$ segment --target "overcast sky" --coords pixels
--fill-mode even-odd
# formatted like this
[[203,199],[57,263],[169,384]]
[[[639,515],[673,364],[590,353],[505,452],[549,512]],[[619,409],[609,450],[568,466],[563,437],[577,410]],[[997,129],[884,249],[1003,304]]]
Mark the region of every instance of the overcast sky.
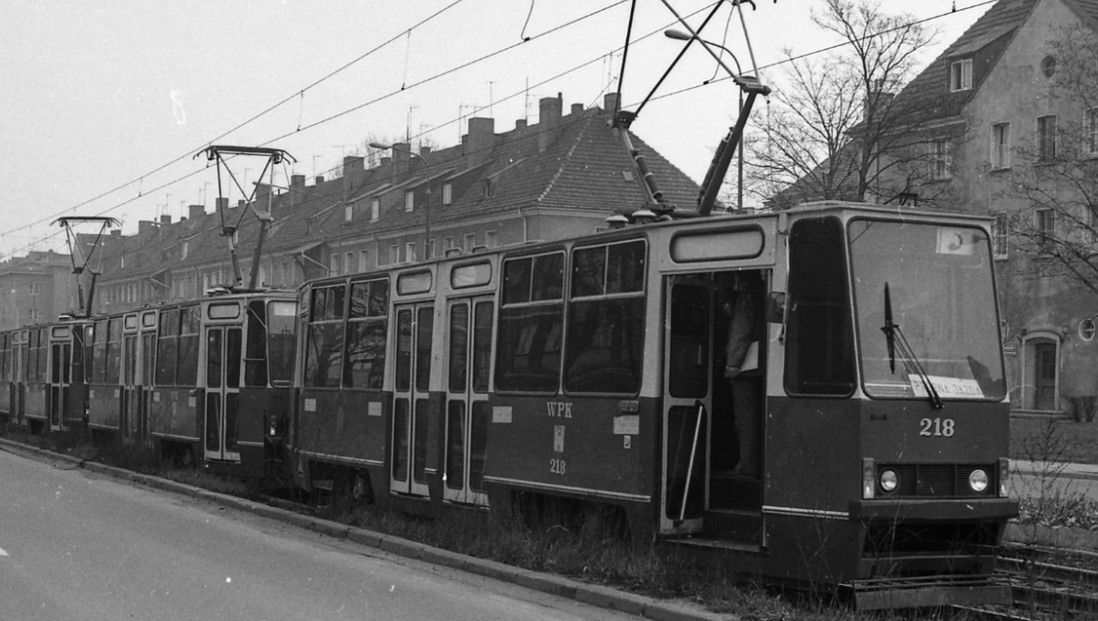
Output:
[[[64,249],[64,236],[49,223],[61,215],[108,215],[124,220],[126,232],[135,231],[138,220],[186,214],[188,204],[203,203],[211,210],[217,193],[215,171],[190,157],[209,143],[282,147],[299,160],[291,169],[277,171],[275,185],[286,184],[284,172],[314,176],[340,164],[344,155],[364,154],[369,140],[395,141],[410,134],[413,144],[456,145],[470,115],[494,117],[497,133],[513,128],[517,118],[537,122],[538,99],[563,93],[565,115],[572,104],[601,105],[603,93],[618,89],[621,55],[608,56],[623,45],[631,2],[611,0],[329,0],[141,2],[130,0],[0,0],[0,183],[0,260],[35,249]],[[690,90],[714,74],[714,62],[695,46],[660,90],[633,125],[633,130],[696,180],[702,179],[714,148],[734,120],[737,92],[729,80]],[[814,27],[809,16],[823,0],[758,0],[758,10],[744,12],[759,67],[782,60],[786,47],[797,55],[837,42]],[[624,107],[635,108],[683,44],[659,36],[640,37],[674,25],[675,17],[660,0],[638,0],[633,35],[622,86]],[[984,0],[881,0],[884,10],[923,18],[946,14],[928,24],[940,32],[937,46],[923,54],[925,64],[989,8]],[[739,19],[726,5],[702,34],[707,39],[726,42],[746,69],[750,64]],[[695,27],[712,0],[668,0]],[[253,178],[262,162],[234,164]],[[762,69],[763,82],[777,69]]]

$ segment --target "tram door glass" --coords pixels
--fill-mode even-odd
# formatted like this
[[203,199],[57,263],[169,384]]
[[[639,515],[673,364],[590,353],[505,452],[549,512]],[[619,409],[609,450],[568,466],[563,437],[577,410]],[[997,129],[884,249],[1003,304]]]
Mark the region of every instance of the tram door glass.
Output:
[[392,450],[391,490],[400,493],[427,496],[426,464],[430,408],[429,393],[431,365],[431,353],[434,309],[432,305],[398,306],[396,313],[397,340],[394,399]]
[[122,428],[124,437],[131,440],[136,437],[138,421],[140,414],[140,388],[138,384],[138,373],[141,368],[138,345],[139,341],[139,336],[135,329],[137,316],[127,316],[124,321],[125,332],[122,338],[122,375],[123,395]]
[[487,399],[494,305],[490,298],[479,300],[463,300],[450,302],[448,317],[448,346],[446,422],[445,427],[446,441],[444,498],[456,502],[482,504],[488,503],[483,481],[489,408]]
[[238,435],[238,412],[241,368],[242,330],[239,326],[207,326],[205,332],[206,371],[204,455],[207,460],[239,461]]

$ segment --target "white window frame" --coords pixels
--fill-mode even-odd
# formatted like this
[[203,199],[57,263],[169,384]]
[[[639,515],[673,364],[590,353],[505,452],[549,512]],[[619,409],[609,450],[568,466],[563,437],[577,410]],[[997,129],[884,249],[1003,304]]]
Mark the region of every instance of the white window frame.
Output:
[[935,180],[947,180],[952,178],[952,144],[950,140],[946,139],[938,139],[931,142],[930,150],[931,178]]
[[1056,158],[1057,150],[1057,128],[1058,124],[1056,115],[1043,115],[1036,118],[1036,136],[1038,161],[1049,161]]
[[411,263],[417,261],[417,243],[413,241],[405,242],[405,262]]
[[349,223],[353,222],[354,216],[354,210],[353,205],[344,205],[344,222]]
[[411,212],[414,210],[415,202],[415,195],[413,190],[409,190],[405,192],[404,199],[404,206],[405,212]]
[[391,244],[389,247],[389,264],[395,264],[400,262],[400,248],[399,244]]
[[442,186],[442,205],[446,206],[452,204],[452,183],[444,183]]
[[345,273],[352,273],[354,264],[355,254],[353,251],[347,251],[344,255],[344,261],[343,265],[344,267]]
[[463,242],[462,246],[463,252],[467,254],[472,253],[476,245],[476,233],[468,233],[463,236]]
[[995,215],[995,219],[992,226],[992,234],[993,256],[994,260],[1004,260],[1009,258],[1009,218],[1008,214],[1000,212]]
[[364,272],[368,271],[369,267],[368,260],[368,251],[364,249],[359,251],[358,264],[358,272]]
[[340,274],[340,254],[337,252],[333,252],[330,256],[329,274],[334,276]]
[[996,170],[1007,169],[1011,167],[1011,146],[1010,123],[1004,122],[1002,123],[996,123],[991,126],[991,139],[990,156],[991,168]]
[[370,221],[376,221],[379,219],[380,211],[380,199],[376,198],[371,201],[371,212]]
[[489,230],[484,232],[484,243],[485,247],[490,248],[495,248],[498,244],[498,238],[497,231],[493,230]]
[[951,92],[957,92],[972,89],[972,68],[973,64],[971,58],[961,59],[950,63],[950,88]]

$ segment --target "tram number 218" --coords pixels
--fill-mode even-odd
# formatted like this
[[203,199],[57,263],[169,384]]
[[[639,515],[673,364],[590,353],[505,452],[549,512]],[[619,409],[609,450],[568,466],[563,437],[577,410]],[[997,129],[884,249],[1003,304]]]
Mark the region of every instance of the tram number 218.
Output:
[[920,430],[919,435],[929,437],[935,436],[942,437],[952,437],[955,433],[955,420],[948,418],[922,418],[920,422]]
[[558,475],[566,475],[566,463],[565,459],[557,458],[551,458],[549,464],[550,462],[550,473]]

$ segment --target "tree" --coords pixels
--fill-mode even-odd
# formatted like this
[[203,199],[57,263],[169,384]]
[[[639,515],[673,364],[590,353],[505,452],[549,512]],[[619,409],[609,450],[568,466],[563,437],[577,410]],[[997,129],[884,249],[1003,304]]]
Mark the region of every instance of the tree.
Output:
[[932,42],[934,34],[908,16],[883,14],[873,0],[825,0],[824,12],[812,14],[814,22],[824,30],[841,36],[847,45],[820,60],[794,58],[787,49],[787,68],[778,79],[765,125],[748,139],[749,173],[756,192],[773,199],[778,208],[806,199],[865,200],[872,193],[885,200],[911,186],[914,177],[929,175],[927,160],[940,154],[931,153],[917,131],[926,116],[925,106],[915,105],[915,98],[893,96],[916,75],[918,52]]
[[1042,71],[1052,76],[1052,94],[1061,101],[1056,113],[1039,117],[1033,139],[1016,147],[1011,169],[1011,194],[1026,206],[1008,215],[1007,224],[1016,248],[1026,256],[1028,271],[1043,276],[1062,277],[1098,294],[1098,37],[1089,29],[1071,27],[1049,44],[1049,52],[1042,63]]

